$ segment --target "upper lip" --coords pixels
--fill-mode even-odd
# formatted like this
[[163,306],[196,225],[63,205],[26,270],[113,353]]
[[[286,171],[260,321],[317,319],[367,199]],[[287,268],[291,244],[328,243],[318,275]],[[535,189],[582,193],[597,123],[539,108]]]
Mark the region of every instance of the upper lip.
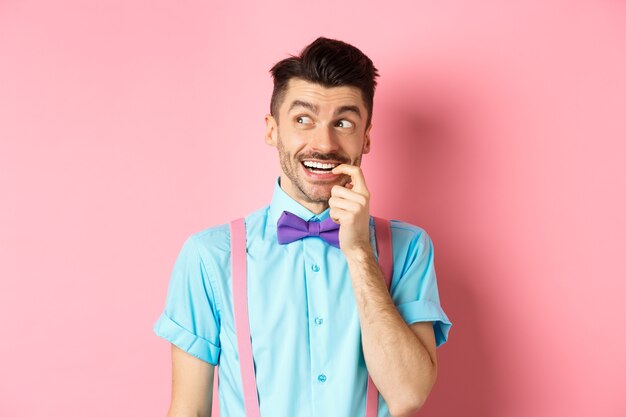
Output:
[[338,161],[327,160],[309,159],[304,159],[300,162],[313,162],[329,164],[341,164],[344,162]]

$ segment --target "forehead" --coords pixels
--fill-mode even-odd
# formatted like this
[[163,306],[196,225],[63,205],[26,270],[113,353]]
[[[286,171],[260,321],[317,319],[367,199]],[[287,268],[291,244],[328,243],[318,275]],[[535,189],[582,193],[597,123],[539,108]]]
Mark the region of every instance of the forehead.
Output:
[[331,108],[349,105],[354,105],[360,107],[365,111],[365,107],[360,88],[349,86],[343,86],[327,88],[319,84],[296,78],[291,78],[288,82],[284,100],[281,106],[281,111],[287,111],[293,101],[298,100],[306,101],[323,107],[327,106]]

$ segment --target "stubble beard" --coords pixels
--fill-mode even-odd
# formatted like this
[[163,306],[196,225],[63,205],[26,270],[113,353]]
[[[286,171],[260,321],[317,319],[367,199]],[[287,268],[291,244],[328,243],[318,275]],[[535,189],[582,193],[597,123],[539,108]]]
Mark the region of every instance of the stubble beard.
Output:
[[[319,182],[319,186],[314,186],[312,182],[308,182],[297,173],[301,168],[301,160],[290,154],[286,151],[279,134],[277,142],[277,148],[279,155],[279,159],[282,171],[285,174],[307,202],[314,203],[322,203],[327,204],[331,196],[331,187],[328,182]],[[344,157],[335,154],[331,155],[316,154],[307,157],[323,160],[338,160],[353,165],[359,166],[361,161],[361,155],[352,163]],[[350,181],[350,177],[346,175],[341,175],[337,184],[344,186]]]

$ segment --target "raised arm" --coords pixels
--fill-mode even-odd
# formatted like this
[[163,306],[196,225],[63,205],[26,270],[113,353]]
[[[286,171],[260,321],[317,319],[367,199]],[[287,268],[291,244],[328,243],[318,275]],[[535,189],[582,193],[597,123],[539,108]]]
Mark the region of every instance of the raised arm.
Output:
[[172,344],[172,398],[167,417],[211,417],[214,366],[191,355],[183,350]]
[[351,182],[346,187],[335,185],[332,189],[329,204],[331,218],[340,224],[339,237],[340,247],[347,261],[360,320],[363,352],[368,372],[387,404],[391,415],[395,417],[411,416],[421,408],[432,388],[437,376],[436,340],[432,322],[407,324],[395,305],[387,288],[370,242],[370,222],[369,205],[370,195],[361,169],[357,166],[343,164],[334,168],[331,172],[350,176]]

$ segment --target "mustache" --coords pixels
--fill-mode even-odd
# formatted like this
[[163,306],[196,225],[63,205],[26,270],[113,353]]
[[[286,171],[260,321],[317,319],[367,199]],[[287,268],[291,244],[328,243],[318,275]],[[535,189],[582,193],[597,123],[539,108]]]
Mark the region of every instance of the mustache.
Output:
[[301,156],[300,161],[307,159],[314,159],[324,161],[336,161],[347,164],[350,163],[350,159],[342,155],[335,153],[330,153],[324,154],[322,153],[314,152],[309,154]]

